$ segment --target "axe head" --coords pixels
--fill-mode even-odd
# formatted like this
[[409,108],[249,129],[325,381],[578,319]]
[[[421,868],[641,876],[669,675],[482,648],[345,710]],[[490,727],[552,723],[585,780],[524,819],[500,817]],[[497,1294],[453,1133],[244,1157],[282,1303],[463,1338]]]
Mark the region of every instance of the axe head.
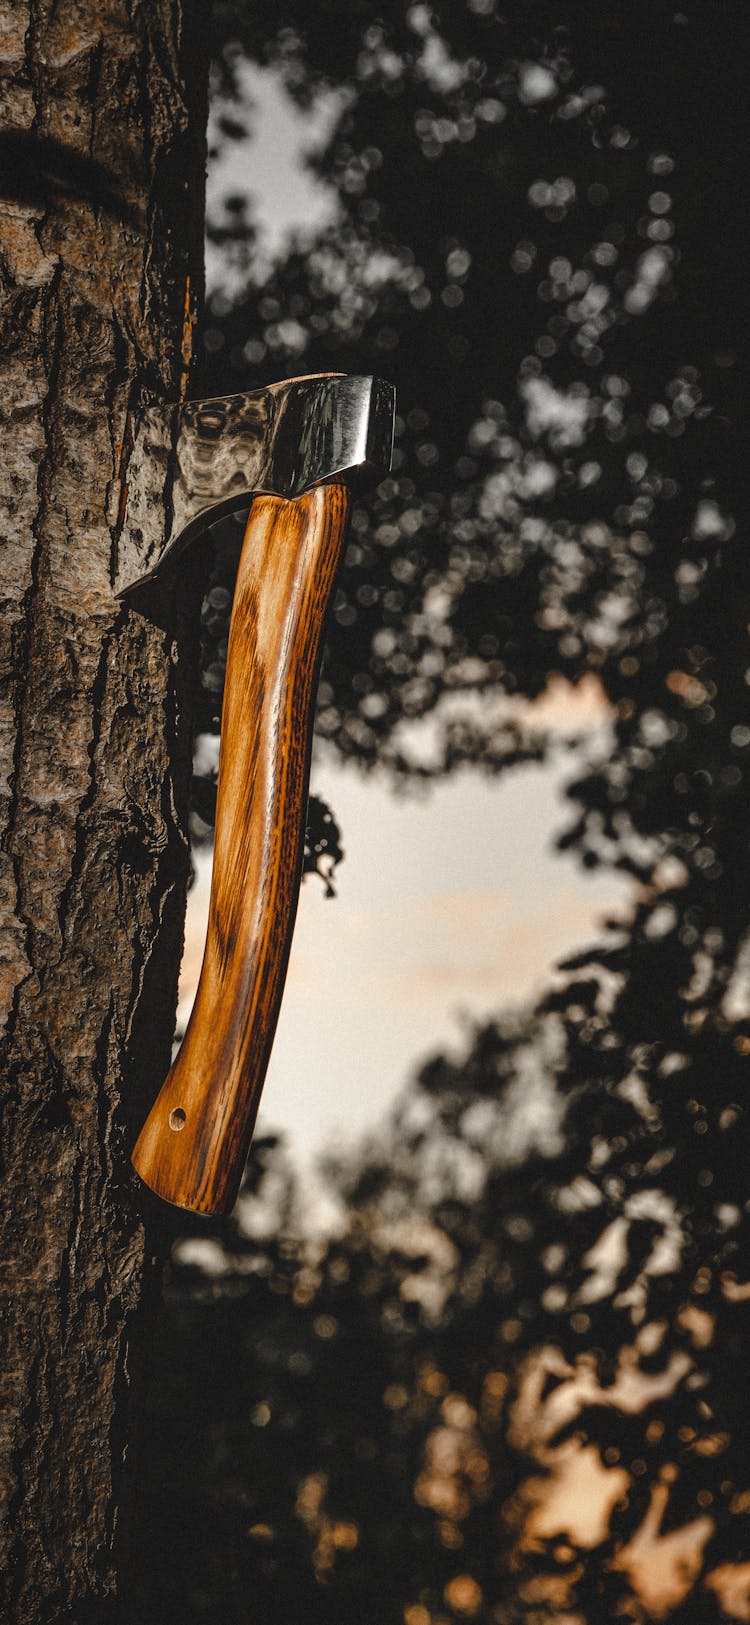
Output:
[[171,406],[149,406],[138,419],[125,470],[124,515],[117,543],[115,590],[120,597],[146,585],[215,519],[237,508],[259,491],[294,498],[327,479],[382,478],[390,470],[394,427],[394,389],[376,377],[322,374],[283,381],[255,391]]

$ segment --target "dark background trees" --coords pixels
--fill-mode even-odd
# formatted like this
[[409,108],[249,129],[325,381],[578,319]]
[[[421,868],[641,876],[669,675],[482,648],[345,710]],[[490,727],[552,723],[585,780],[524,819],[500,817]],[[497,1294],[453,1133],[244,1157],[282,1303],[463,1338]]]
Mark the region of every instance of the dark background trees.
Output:
[[[319,730],[348,759],[415,777],[401,723],[430,716],[437,731],[436,773],[464,764],[495,773],[539,749],[497,699],[538,696],[552,674],[597,676],[612,710],[608,744],[569,787],[570,820],[560,839],[587,863],[623,867],[638,888],[632,914],[562,968],[535,1009],[487,1020],[458,1063],[437,1055],[373,1147],[331,1173],[348,1200],[349,1228],[311,1260],[289,1214],[272,1241],[220,1226],[213,1269],[198,1270],[185,1229],[165,1309],[144,1520],[171,1533],[177,1562],[159,1568],[159,1618],[447,1621],[748,1618],[747,1339],[748,791],[748,594],[744,486],[746,196],[742,161],[747,22],[743,7],[474,4],[325,10],[312,27],[304,8],[215,8],[215,47],[231,140],[240,54],[278,63],[295,96],[343,85],[340,117],[317,167],[339,194],[340,219],[232,303],[220,295],[207,319],[204,387],[222,391],[292,371],[378,368],[397,381],[400,412],[394,473],[358,511],[334,615],[321,693]],[[252,269],[252,218],[235,196],[212,227]],[[215,686],[226,617],[205,605],[204,664]],[[259,1200],[280,1151],[266,1144],[249,1165]],[[217,581],[231,579],[231,527],[218,548]],[[547,1107],[540,1126],[523,1108],[530,1081]],[[201,725],[213,726],[218,700],[207,685]],[[158,1565],[151,1534],[143,1598]]]

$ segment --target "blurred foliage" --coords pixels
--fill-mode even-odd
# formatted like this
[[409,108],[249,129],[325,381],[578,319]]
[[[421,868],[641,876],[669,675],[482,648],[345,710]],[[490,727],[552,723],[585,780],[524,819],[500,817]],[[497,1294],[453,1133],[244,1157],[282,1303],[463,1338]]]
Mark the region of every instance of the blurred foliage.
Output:
[[[162,1322],[142,1502],[140,1617],[166,1621],[422,1625],[672,1621],[750,1620],[750,1420],[741,1373],[749,1355],[747,1059],[750,1055],[748,581],[743,396],[746,371],[745,6],[472,3],[370,7],[223,4],[214,8],[218,95],[227,116],[241,121],[241,53],[276,63],[299,99],[343,85],[338,123],[316,166],[339,198],[339,220],[236,300],[217,296],[206,330],[205,388],[244,388],[290,371],[381,369],[398,384],[400,417],[395,471],[358,510],[331,627],[318,727],[346,758],[418,778],[470,762],[492,771],[539,753],[514,699],[534,700],[554,673],[597,676],[611,704],[610,735],[569,790],[572,822],[563,839],[583,860],[627,869],[638,886],[632,915],[558,970],[536,1008],[487,1022],[459,1058],[435,1057],[373,1145],[328,1171],[343,1208],[339,1235],[310,1246],[279,1146],[257,1145],[235,1218],[212,1227],[175,1218],[176,1250]],[[229,596],[205,607],[206,731],[215,725]],[[227,212],[235,261],[252,253],[252,220],[236,198]],[[432,758],[414,754],[412,724],[430,719]]]
[[[621,803],[643,747],[642,714],[656,703],[670,731],[683,723],[684,697],[665,688],[665,677],[703,659],[695,627],[727,609],[715,601],[714,571],[730,537],[739,491],[739,373],[746,228],[735,163],[743,93],[737,70],[742,11],[731,5],[723,33],[699,6],[681,24],[670,6],[514,5],[500,15],[483,3],[389,8],[374,22],[368,8],[328,7],[312,29],[304,7],[218,7],[215,46],[227,106],[242,110],[239,46],[277,62],[292,93],[304,98],[324,84],[344,87],[340,117],[315,167],[338,198],[339,219],[241,298],[217,293],[205,333],[204,390],[251,387],[288,372],[380,369],[396,382],[400,412],[394,472],[358,510],[335,606],[318,718],[319,733],[360,764],[384,763],[412,774],[408,726],[427,716],[437,720],[432,770],[441,773],[467,760],[494,769],[537,750],[508,708],[487,702],[541,693],[552,670],[575,680],[593,670],[618,704],[623,783],[607,791]],[[241,199],[233,196],[230,222],[241,237]],[[712,108],[710,153],[698,107]],[[483,695],[482,709],[459,704],[466,693]]]

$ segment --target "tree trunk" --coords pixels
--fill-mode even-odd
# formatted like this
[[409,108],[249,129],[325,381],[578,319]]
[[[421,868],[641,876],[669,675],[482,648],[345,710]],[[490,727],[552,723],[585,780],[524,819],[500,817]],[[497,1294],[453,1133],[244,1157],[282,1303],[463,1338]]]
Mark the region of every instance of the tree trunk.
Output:
[[166,632],[116,601],[111,576],[128,416],[143,399],[172,400],[186,389],[195,303],[201,287],[207,14],[202,0],[0,0],[0,67],[4,90],[0,240],[3,322],[1,519],[3,543],[2,700],[0,1015],[3,1037],[2,1388],[0,1422],[0,1618],[25,1625],[108,1620],[115,1607],[118,1491],[129,1413],[129,1344],[144,1285],[146,1254],[141,1198],[127,1159],[134,1131],[168,1069],[188,867],[187,817],[190,663],[174,622]]

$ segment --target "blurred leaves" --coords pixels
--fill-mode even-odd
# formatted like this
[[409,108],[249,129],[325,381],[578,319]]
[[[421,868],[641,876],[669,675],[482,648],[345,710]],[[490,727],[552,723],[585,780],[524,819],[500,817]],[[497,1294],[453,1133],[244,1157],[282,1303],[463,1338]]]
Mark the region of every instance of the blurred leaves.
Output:
[[330,898],[336,895],[333,881],[334,871],[345,855],[341,844],[341,833],[331,810],[323,800],[316,796],[311,796],[308,804],[303,869],[303,873],[315,873],[323,880],[326,896]]
[[[309,1243],[280,1147],[257,1147],[235,1218],[181,1237],[164,1314],[143,1505],[142,1619],[305,1621],[422,1625],[624,1621],[750,1619],[750,1420],[741,1375],[748,1353],[748,1059],[750,1055],[749,584],[744,405],[747,198],[743,165],[745,7],[647,6],[457,3],[363,8],[215,7],[219,94],[233,107],[242,52],[276,64],[292,94],[308,102],[322,85],[343,87],[338,121],[316,167],[338,196],[339,220],[236,301],[217,300],[203,369],[206,392],[248,387],[286,372],[380,369],[397,383],[400,415],[393,475],[357,506],[323,667],[317,729],[346,760],[424,779],[470,764],[495,772],[544,752],[532,709],[554,674],[599,682],[611,715],[569,788],[570,820],[559,844],[634,877],[633,912],[560,966],[533,1008],[487,1019],[459,1054],[427,1061],[379,1137],[327,1169],[342,1215],[332,1240]],[[204,614],[203,733],[217,727],[236,534],[220,539]],[[236,208],[239,248],[252,214]]]
[[[540,742],[503,702],[534,701],[555,671],[574,681],[593,671],[618,711],[618,765],[600,764],[597,810],[583,812],[583,847],[594,848],[614,815],[661,829],[672,736],[690,721],[701,758],[710,717],[669,684],[719,652],[714,629],[745,637],[739,605],[725,601],[721,584],[737,562],[738,438],[732,421],[742,337],[730,312],[743,256],[736,173],[730,165],[735,67],[731,29],[707,50],[700,11],[690,11],[689,26],[650,8],[578,7],[562,26],[547,5],[495,9],[456,5],[394,7],[380,20],[334,6],[312,31],[303,8],[248,15],[241,5],[217,8],[216,49],[230,81],[241,45],[273,60],[295,96],[312,95],[321,82],[345,87],[338,120],[316,167],[338,197],[339,219],[310,246],[290,253],[271,278],[233,302],[218,294],[204,370],[206,391],[246,387],[290,371],[382,369],[398,384],[399,415],[394,473],[355,512],[350,546],[335,602],[318,711],[318,731],[346,758],[413,777],[431,777],[470,762],[491,771],[538,756]],[[207,643],[207,727],[215,720],[224,624],[216,624],[218,658]],[[714,121],[710,190],[697,105],[723,105],[726,117]],[[664,761],[657,797],[645,794],[653,755]],[[682,819],[692,812],[692,779],[677,807]],[[723,673],[706,670],[705,707]]]

